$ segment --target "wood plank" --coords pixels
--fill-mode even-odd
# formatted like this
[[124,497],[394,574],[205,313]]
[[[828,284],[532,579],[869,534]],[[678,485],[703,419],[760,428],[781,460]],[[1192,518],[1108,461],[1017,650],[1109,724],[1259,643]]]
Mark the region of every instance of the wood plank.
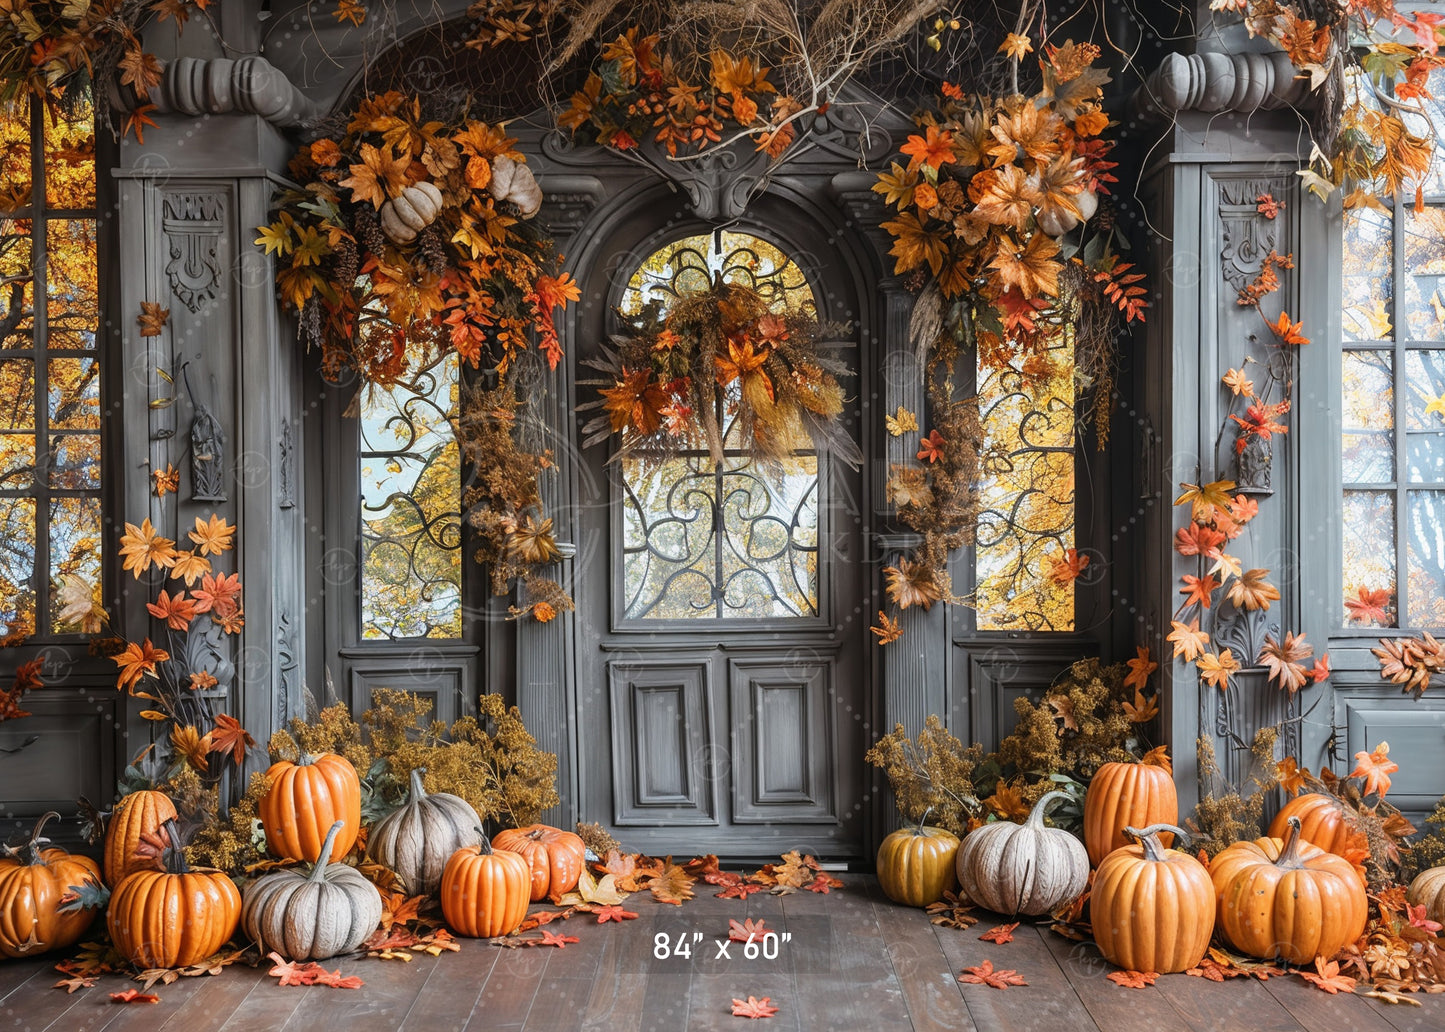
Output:
[[97,1006],[96,1001],[110,1002],[99,987],[68,994],[64,990],[54,988],[54,983],[64,976],[53,970],[50,963],[41,963],[32,968],[30,977],[7,996],[0,1008],[0,1018],[20,1017],[12,1023],[17,1027],[25,1027],[35,1030],[54,1028],[58,1032],[70,1032],[83,1020],[78,1016],[85,1012],[75,1009],[82,1005]]
[[961,993],[974,1023],[980,1028],[1034,1030],[1044,1027],[1090,1030],[1096,1026],[1034,926],[1022,923],[1014,932],[1014,941],[1002,945],[979,940],[979,936],[990,927],[990,915],[968,930],[929,925],[935,932],[954,979],[967,967],[980,965],[984,959],[991,960],[995,969],[1016,969],[1027,981],[1029,986],[1001,990],[978,984],[960,984]]
[[1201,977],[1183,975],[1163,977],[1156,986],[1179,1014],[1187,1027],[1198,1032],[1299,1032],[1301,1026],[1280,1003],[1272,997],[1265,984],[1252,977],[1230,979],[1224,982],[1214,982]]
[[[179,978],[170,985],[156,984],[148,991],[160,997],[160,1002],[154,1005],[128,1004],[124,1006],[112,1006],[106,1021],[99,1025],[78,1026],[76,1030],[92,1028],[106,1032],[153,1032],[161,1023],[170,1021],[186,1010],[192,1001],[203,989],[201,982],[227,978],[227,971],[218,976],[203,976]],[[125,988],[144,989],[141,983],[128,980],[121,984],[107,988],[106,992],[117,992]]]
[[[197,977],[189,980],[200,984],[199,991],[192,996],[175,1013],[158,1017],[159,1025],[155,1032],[211,1032],[220,1028],[243,1003],[260,982],[268,979],[264,969],[252,969],[242,965],[232,965],[216,976]],[[161,1007],[165,1006],[167,996],[163,995]]]
[[1349,994],[1328,994],[1317,989],[1298,977],[1270,978],[1264,984],[1270,995],[1288,1010],[1300,1024],[1310,1029],[1348,1028],[1355,1032],[1370,1030],[1409,1032],[1436,1032],[1445,1026],[1445,1006],[1439,998],[1421,994],[1412,994],[1423,1004],[1419,1008],[1402,1005],[1390,1005]]
[[281,987],[276,980],[265,974],[269,967],[260,967],[253,972],[256,981],[231,1014],[216,1027],[216,1032],[253,1032],[257,1029],[281,1029],[301,1005],[306,992],[336,992],[340,990],[294,987]]
[[[52,969],[54,963],[64,958],[59,955],[52,956],[48,954],[40,957],[0,960],[0,1005],[15,990],[28,981],[38,971]],[[57,972],[56,979],[64,977]]]
[[649,980],[648,969],[651,959],[654,908],[633,905],[630,901],[626,905],[640,916],[616,928],[604,940],[590,990],[581,1008],[581,1028],[598,1032],[615,1032],[622,1029],[643,1028],[642,1017]]
[[[556,1032],[563,1029],[575,1028],[589,997],[593,980],[589,977],[564,977],[544,976],[542,987],[536,998],[523,1026],[524,1032]],[[559,958],[554,957],[547,970],[557,971]],[[557,954],[570,953],[576,946],[570,945],[564,950],[554,950]]]
[[[1106,976],[1114,967],[1105,961],[1093,943],[1072,941],[1045,929],[1039,929],[1040,936],[1093,1020],[1102,1029],[1130,1027],[1172,1028],[1182,1020],[1157,984],[1140,990],[1123,988],[1109,981]],[[1166,975],[1163,979],[1188,976]]]
[[718,971],[695,971],[687,988],[688,1008],[686,1027],[690,1032],[717,1032],[738,1029],[738,1021],[732,1015],[732,1001],[752,996],[761,999],[767,997],[780,1010],[768,1023],[769,1030],[793,1030],[797,1032],[808,1032],[823,1027],[806,1020],[794,995],[794,984],[792,974],[780,969],[753,969],[741,963]]
[[398,1032],[462,1032],[469,1021],[501,950],[463,939],[461,952],[454,954],[445,953],[439,957],[421,988],[417,1001],[399,1027]]
[[923,912],[888,902],[875,902],[874,912],[903,1001],[904,1010],[915,1032],[953,1032],[975,1028],[948,959],[944,955],[934,929]]
[[498,954],[474,1007],[473,1014],[465,1027],[470,1032],[520,1032],[539,989],[551,949],[535,948],[508,949],[488,945],[484,939],[475,944],[480,948],[491,949]]
[[427,979],[420,971],[441,962],[441,958],[422,956],[410,962],[360,958],[333,958],[319,962],[327,971],[339,971],[343,977],[358,976],[365,984],[359,989],[351,990],[326,987],[287,987],[301,997],[300,1004],[281,1028],[283,1032],[306,1032],[320,1028],[356,1028],[360,1018],[381,1028],[396,1028],[404,1021]]
[[863,887],[828,894],[802,893],[782,897],[785,914],[783,926],[793,937],[783,948],[787,951],[804,1028],[849,1028],[866,1015],[869,1028],[905,1032],[909,1029],[903,995],[895,975],[872,900]]

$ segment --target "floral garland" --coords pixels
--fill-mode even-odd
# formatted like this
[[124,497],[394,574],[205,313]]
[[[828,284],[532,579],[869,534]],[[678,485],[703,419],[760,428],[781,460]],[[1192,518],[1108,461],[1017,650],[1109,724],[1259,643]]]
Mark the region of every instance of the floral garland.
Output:
[[[1112,124],[1101,108],[1107,73],[1092,66],[1101,51],[1094,44],[1069,42],[1045,49],[1038,94],[970,95],[945,82],[939,104],[916,116],[920,130],[900,148],[907,164],[895,161],[873,187],[898,214],[881,225],[894,239],[895,273],[908,275],[921,290],[910,331],[926,363],[932,426],[922,434],[916,414],[902,410],[889,417],[889,434],[919,433],[918,465],[895,466],[886,489],[903,523],[923,535],[923,545],[886,571],[888,598],[900,608],[963,601],[949,591],[948,554],[971,539],[978,512],[977,484],[985,461],[977,400],[957,398],[952,374],[959,357],[975,357],[982,368],[1014,371],[1026,381],[1045,382],[1056,373],[1046,352],[1068,337],[1074,348],[1076,380],[1092,387],[1091,415],[1101,447],[1108,437],[1115,337],[1123,325],[1143,318],[1145,289],[1116,249],[1126,247],[1107,201],[1113,141],[1100,135]],[[1013,32],[1000,47],[1017,66],[1033,48],[1028,36]],[[874,632],[885,645],[902,634],[896,619],[883,611]],[[1065,557],[1075,577],[1087,560]]]
[[775,311],[761,292],[717,278],[708,289],[680,295],[664,314],[656,304],[643,309],[626,334],[613,337],[614,350],[603,347],[602,356],[587,363],[607,374],[605,378],[582,382],[598,387],[599,399],[580,406],[578,411],[603,410],[586,424],[584,447],[621,434],[616,459],[639,458],[661,462],[684,450],[705,449],[716,463],[723,459],[727,417],[735,417],[739,444],[748,456],[765,464],[780,464],[802,449],[827,450],[856,466],[862,461],[857,446],[838,424],[845,396],[837,377],[849,374],[844,364],[821,353],[820,344],[844,330],[796,309]]
[[659,34],[644,35],[634,26],[603,46],[599,64],[557,118],[559,125],[575,132],[590,126],[599,144],[628,152],[648,140],[663,147],[670,158],[699,152],[722,141],[724,131],[750,137],[775,160],[780,157],[796,136],[792,120],[805,106],[791,95],[781,94],[769,77],[770,70],[746,55],[738,57],[720,49],[711,52],[706,80],[696,81],[669,55],[661,52]]
[[483,530],[476,558],[492,566],[494,588],[501,594],[518,578],[535,598],[516,612],[547,618],[572,604],[563,591],[536,570],[556,558],[556,547],[545,547],[552,523],[542,515],[537,476],[551,461],[519,447],[512,434],[517,400],[506,375],[521,355],[533,347],[552,370],[562,355],[554,320],[557,311],[580,296],[574,280],[556,271],[560,261],[551,240],[531,221],[543,198],[524,157],[500,128],[463,117],[451,120],[428,117],[421,100],[393,91],[363,101],[340,134],[315,141],[300,150],[289,166],[300,187],[280,194],[276,221],[260,229],[257,243],[279,259],[276,280],[284,302],[297,313],[305,341],[321,349],[323,372],[333,379],[350,368],[369,386],[395,386],[453,352],[472,367],[496,371],[500,383],[483,408],[507,413],[503,421],[460,417],[453,428],[481,486],[468,494],[469,519]]

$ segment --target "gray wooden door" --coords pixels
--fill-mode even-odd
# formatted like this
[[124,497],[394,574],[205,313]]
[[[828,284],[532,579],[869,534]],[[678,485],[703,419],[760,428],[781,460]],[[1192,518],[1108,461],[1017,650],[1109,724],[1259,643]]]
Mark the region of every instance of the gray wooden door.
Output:
[[[608,460],[612,449],[597,445],[582,455],[577,573],[580,818],[601,823],[629,848],[655,855],[768,857],[796,847],[823,857],[860,856],[864,839],[862,758],[867,730],[869,581],[863,563],[864,515],[861,474],[828,454],[802,454],[784,470],[760,470],[732,452],[718,465],[704,453],[679,458],[656,470]],[[726,233],[674,225],[637,242],[612,268],[605,290],[584,289],[584,298],[606,293],[609,311],[637,303],[639,290],[686,290],[688,277],[722,270],[725,276],[764,274],[794,303],[815,301],[826,315],[857,320],[838,300],[857,294],[830,279],[840,275],[773,231],[733,227]],[[577,349],[584,359],[604,316],[596,312]],[[850,366],[862,368],[856,343],[839,345]],[[862,379],[844,383],[852,399],[862,395]],[[651,256],[688,251],[672,265]],[[846,416],[856,440],[858,412]]]

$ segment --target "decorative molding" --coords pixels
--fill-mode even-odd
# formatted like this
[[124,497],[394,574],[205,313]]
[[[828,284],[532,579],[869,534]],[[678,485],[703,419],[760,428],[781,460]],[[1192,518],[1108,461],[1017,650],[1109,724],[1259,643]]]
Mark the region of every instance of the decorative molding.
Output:
[[187,634],[185,647],[187,666],[193,672],[207,671],[218,683],[207,693],[224,697],[236,672],[234,663],[231,659],[229,645],[220,624],[206,615],[198,615],[192,621]]
[[224,502],[228,500],[223,481],[225,434],[220,421],[204,404],[197,403],[190,430],[191,444],[191,470],[192,500],[203,502]]
[[1210,640],[1217,648],[1229,648],[1245,669],[1255,666],[1266,636],[1270,635],[1277,638],[1279,634],[1278,624],[1270,621],[1269,611],[1265,609],[1250,610],[1238,608],[1227,598],[1218,604]]
[[279,498],[278,507],[282,509],[291,509],[295,507],[294,493],[295,473],[295,452],[294,431],[290,419],[282,418],[280,426],[278,441],[279,459],[278,463],[279,475]]
[[1281,220],[1265,218],[1258,210],[1258,197],[1265,194],[1280,195],[1288,189],[1288,182],[1278,177],[1248,177],[1219,179],[1219,213],[1222,245],[1220,256],[1224,279],[1238,292],[1257,276],[1268,254],[1277,249]]
[[276,625],[276,639],[275,643],[277,662],[278,686],[274,694],[275,708],[275,728],[285,727],[289,715],[288,710],[291,693],[291,674],[296,668],[298,664],[292,626],[288,609],[284,608],[279,609]]
[[1133,104],[1143,115],[1167,118],[1182,111],[1251,113],[1291,108],[1301,110],[1309,108],[1314,100],[1307,77],[1299,77],[1296,69],[1283,52],[1227,54],[1222,53],[1168,54],[1134,94]]
[[218,249],[223,232],[225,203],[221,194],[213,192],[195,193],[185,192],[163,194],[163,229],[168,242],[169,261],[165,269],[173,294],[194,314],[215,298],[222,272]]
[[194,116],[237,113],[254,114],[281,128],[315,126],[326,113],[299,89],[285,74],[264,58],[254,56],[238,59],[204,59],[180,57],[165,64],[159,88],[152,91],[151,97],[160,112],[177,112]]
[[1236,452],[1236,489],[1239,493],[1265,496],[1274,494],[1272,482],[1272,468],[1273,448],[1272,441],[1255,436],[1245,441],[1244,451]]
[[595,176],[551,173],[544,173],[536,177],[543,192],[543,202],[539,219],[555,237],[564,240],[571,237],[584,225],[587,218],[605,196],[605,189],[601,180]]

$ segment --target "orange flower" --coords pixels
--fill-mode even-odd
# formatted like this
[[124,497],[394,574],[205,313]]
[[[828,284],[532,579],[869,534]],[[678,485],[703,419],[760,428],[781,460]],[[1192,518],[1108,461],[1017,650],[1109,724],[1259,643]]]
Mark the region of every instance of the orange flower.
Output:
[[193,690],[202,690],[214,687],[218,684],[218,680],[206,670],[202,670],[191,675],[189,687]]
[[202,578],[202,587],[193,591],[196,613],[212,612],[216,617],[222,619],[236,612],[239,608],[239,595],[241,588],[238,574],[233,573],[229,575],[207,575]]
[[181,592],[171,598],[165,590],[161,590],[155,603],[147,603],[146,607],[149,613],[158,619],[165,620],[171,629],[179,631],[187,630],[195,614],[194,601]]
[[174,565],[176,554],[173,541],[158,535],[147,517],[139,528],[127,522],[122,536],[120,553],[123,558],[123,569],[132,571],[137,580],[153,564],[161,568],[169,568]]
[[940,200],[934,187],[925,182],[918,185],[914,192],[914,203],[922,210],[926,211],[937,206]]
[[957,158],[953,149],[953,139],[948,131],[940,131],[938,126],[926,126],[926,135],[922,137],[912,134],[901,148],[902,153],[910,156],[910,168],[914,168],[923,163],[937,171],[943,164],[956,162]]
[[182,580],[191,588],[201,576],[211,572],[212,568],[210,561],[196,554],[194,550],[182,550],[175,553],[174,564],[171,568],[170,578]]
[[148,637],[141,646],[130,642],[124,651],[112,657],[120,669],[116,688],[132,689],[145,676],[155,676],[158,663],[167,661],[170,657],[166,651],[154,648]]
[[213,621],[220,625],[224,634],[238,634],[244,626],[244,611],[238,607],[223,614],[218,611],[213,616]]
[[336,141],[328,138],[313,142],[310,146],[310,157],[318,165],[324,167],[332,167],[340,162],[342,155],[341,149]]
[[533,617],[540,623],[546,623],[554,619],[557,614],[555,608],[550,604],[546,602],[538,602],[533,605],[532,610]]
[[195,518],[195,529],[189,532],[188,537],[197,544],[200,555],[220,554],[232,548],[236,528],[221,517],[212,514],[207,522],[198,517]]
[[944,447],[946,441],[935,428],[927,437],[920,439],[920,449],[917,455],[918,460],[927,460],[930,464],[945,456]]

